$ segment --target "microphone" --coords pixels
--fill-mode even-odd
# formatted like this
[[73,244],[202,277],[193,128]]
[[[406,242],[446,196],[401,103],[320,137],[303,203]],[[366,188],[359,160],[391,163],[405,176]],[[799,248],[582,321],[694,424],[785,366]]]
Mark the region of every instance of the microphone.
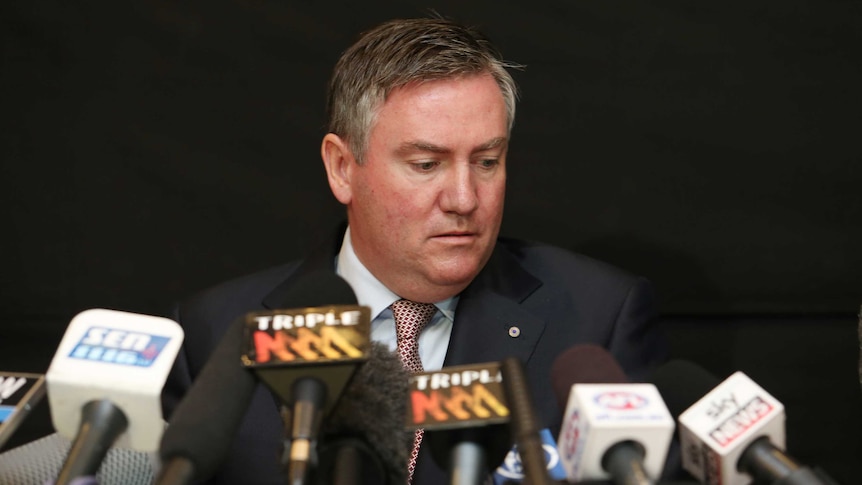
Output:
[[674,422],[655,386],[651,384],[630,384],[622,369],[607,350],[594,344],[575,345],[558,356],[553,363],[551,375],[553,386],[561,409],[565,409],[563,422],[558,440],[560,458],[569,480],[580,481],[612,478],[616,484],[652,484],[661,473],[673,434]]
[[[250,313],[233,321],[184,398],[178,405],[164,434],[159,452],[164,465],[156,481],[160,485],[188,483],[207,479],[216,473],[237,431],[257,385],[255,375],[284,401],[291,400],[291,384],[309,371],[307,367],[298,367],[292,371],[279,371],[278,364],[287,361],[301,362],[316,354],[314,344],[319,343],[329,350],[337,338],[327,331],[327,338],[316,339],[306,323],[321,327],[336,320],[335,312],[320,311],[307,322],[302,311],[271,311]],[[350,286],[331,271],[319,271],[304,275],[291,288],[282,304],[289,308],[324,306],[333,310],[336,302],[355,303],[356,299]],[[334,380],[347,381],[356,363],[347,372],[333,365]],[[308,411],[293,414],[301,414],[301,423],[293,429],[307,428],[309,422]],[[309,436],[296,438],[310,445]],[[299,334],[300,313],[304,331]],[[337,393],[329,392],[328,404]],[[248,372],[247,367],[252,367],[256,373]],[[211,405],[217,399],[219,406]]]
[[[57,475],[71,446],[71,441],[55,433],[33,441],[29,442],[0,454],[0,483],[7,485],[44,485],[52,482]],[[107,453],[95,477],[100,485],[151,485],[154,477],[155,467],[155,458],[153,454],[119,448],[111,448]],[[82,481],[89,479],[92,484],[93,477],[81,477]]]
[[370,347],[367,361],[360,365],[332,412],[328,417],[321,432],[322,439],[318,447],[319,463],[309,482],[324,485],[383,484],[402,485],[407,481],[407,464],[412,437],[405,434],[403,425],[406,414],[409,373],[404,368],[398,356],[382,344],[373,342]]
[[45,394],[45,377],[40,374],[0,372],[0,450],[2,448],[35,406],[41,401]]
[[505,456],[511,443],[510,432],[506,425],[510,418],[502,383],[502,376],[499,363],[489,363],[447,367],[439,371],[418,373],[410,376],[410,397],[406,421],[408,430],[424,429],[423,446],[429,446],[433,458],[438,465],[448,470],[449,484],[482,484],[490,472],[489,463],[499,463]]
[[652,379],[666,398],[669,407],[679,421],[683,467],[701,482],[713,485],[743,485],[752,481],[788,485],[827,485],[835,482],[823,472],[803,466],[785,454],[784,408],[781,403],[741,372],[736,372],[722,382],[701,367],[685,361],[672,361],[659,368]]
[[65,485],[77,478],[94,475],[111,445],[142,451],[155,451],[164,427],[160,403],[160,393],[183,340],[183,330],[174,322],[165,318],[101,309],[91,309],[78,314],[71,321],[46,374],[47,390],[52,421],[59,434],[74,441],[56,480],[56,485]]
[[156,484],[184,484],[204,480],[214,475],[227,451],[252,397],[256,384],[254,377],[239,365],[240,343],[243,319],[239,318],[231,323],[187,393],[174,411],[163,435],[159,450],[162,466],[156,480]]
[[303,484],[310,468],[314,465],[318,432],[322,416],[331,410],[359,364],[365,360],[370,342],[370,308],[356,305],[356,297],[348,283],[330,270],[316,273],[312,286],[327,288],[326,303],[321,302],[318,294],[313,305],[304,300],[307,307],[248,313],[244,328],[242,363],[282,401],[290,406],[291,425],[287,461],[287,482],[292,485]]
[[506,400],[511,413],[510,426],[511,431],[514,436],[523,468],[525,481],[531,485],[548,485],[552,482],[546,468],[541,431],[532,401],[532,397],[521,361],[514,357],[508,357],[502,362],[501,369]]

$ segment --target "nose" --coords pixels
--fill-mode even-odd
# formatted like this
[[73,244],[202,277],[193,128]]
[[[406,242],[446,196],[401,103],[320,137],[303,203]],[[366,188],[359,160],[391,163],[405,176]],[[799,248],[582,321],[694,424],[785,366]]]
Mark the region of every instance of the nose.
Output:
[[444,212],[460,215],[468,215],[478,208],[479,202],[475,175],[470,169],[469,164],[457,164],[450,172],[450,176],[445,178],[440,197],[440,207]]

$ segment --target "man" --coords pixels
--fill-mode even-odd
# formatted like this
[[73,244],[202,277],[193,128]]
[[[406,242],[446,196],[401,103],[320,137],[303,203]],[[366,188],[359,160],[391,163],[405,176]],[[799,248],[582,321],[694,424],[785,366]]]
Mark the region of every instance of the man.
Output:
[[[363,35],[337,62],[329,89],[330,132],[323,139],[321,153],[332,194],[347,207],[348,228],[316,253],[299,261],[222,285],[178,306],[176,317],[186,330],[186,347],[165,392],[166,409],[170,411],[198,373],[230,321],[246,312],[278,307],[280,299],[301,274],[320,268],[333,268],[353,286],[360,304],[372,307],[372,339],[400,349],[393,310],[400,299],[430,305],[431,320],[419,334],[419,363],[426,371],[452,365],[496,361],[512,355],[524,361],[541,420],[556,434],[562,417],[550,390],[550,365],[559,353],[577,343],[596,343],[607,347],[630,374],[642,375],[662,354],[660,341],[650,323],[652,304],[648,283],[607,265],[545,245],[498,238],[503,210],[508,145],[515,112],[516,87],[504,63],[487,39],[473,30],[443,19],[391,20]],[[259,388],[218,481],[222,483],[280,483],[277,465],[269,458],[278,446],[282,431],[274,400]],[[413,484],[437,484],[446,479],[424,448],[420,448]]]

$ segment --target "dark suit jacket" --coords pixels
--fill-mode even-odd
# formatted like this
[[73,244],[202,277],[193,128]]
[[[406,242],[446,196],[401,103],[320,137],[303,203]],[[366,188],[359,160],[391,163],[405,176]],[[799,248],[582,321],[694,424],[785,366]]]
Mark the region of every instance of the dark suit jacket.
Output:
[[[501,238],[486,266],[460,296],[444,366],[499,361],[508,356],[518,357],[524,364],[539,419],[556,435],[561,423],[561,413],[551,387],[550,368],[556,356],[575,344],[594,343],[606,347],[632,379],[644,377],[650,368],[665,356],[664,344],[653,324],[653,296],[648,282],[604,263],[551,246]],[[184,347],[164,391],[165,410],[167,417],[203,366],[231,321],[250,311],[279,308],[283,298],[301,275],[314,270],[333,267],[343,237],[338,236],[305,260],[277,267],[220,285],[177,306],[175,318],[186,331]],[[282,442],[283,430],[275,399],[259,385],[230,453],[214,483],[284,484],[276,458]],[[445,473],[437,466],[423,446],[414,480],[415,485],[445,484]],[[521,330],[517,337],[510,336],[509,329],[514,326]]]

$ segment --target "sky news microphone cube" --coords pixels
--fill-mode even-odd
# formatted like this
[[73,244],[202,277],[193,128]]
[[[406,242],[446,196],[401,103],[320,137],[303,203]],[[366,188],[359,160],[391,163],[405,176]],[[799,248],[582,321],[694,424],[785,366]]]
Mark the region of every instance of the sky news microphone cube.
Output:
[[749,444],[761,437],[767,436],[773,445],[781,449],[785,448],[785,419],[784,408],[781,403],[741,372],[736,372],[685,411],[679,417],[683,467],[702,483],[718,485],[743,485],[752,482],[751,477],[738,471],[737,462]]

